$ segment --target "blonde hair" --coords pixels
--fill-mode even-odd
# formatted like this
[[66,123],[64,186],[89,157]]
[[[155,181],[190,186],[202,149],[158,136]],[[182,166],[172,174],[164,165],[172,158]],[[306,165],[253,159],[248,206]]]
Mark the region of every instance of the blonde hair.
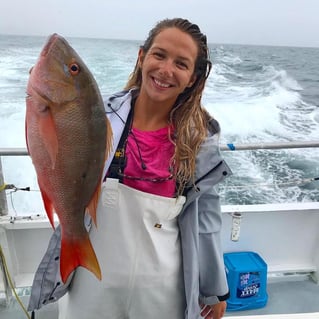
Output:
[[[173,141],[175,145],[175,152],[172,161],[176,163],[175,170],[176,179],[178,187],[177,191],[178,195],[182,193],[187,183],[194,182],[196,156],[202,143],[207,135],[208,123],[211,117],[201,104],[202,93],[212,65],[209,59],[209,51],[206,36],[202,34],[198,26],[185,19],[178,18],[166,19],[159,22],[154,27],[149,33],[148,37],[141,47],[145,55],[152,45],[156,36],[165,29],[170,28],[176,28],[190,35],[198,46],[198,55],[196,60],[194,73],[196,80],[192,86],[186,89],[178,97],[170,113],[170,120],[175,128],[175,136]],[[142,83],[142,71],[137,62],[134,69],[126,85],[125,89],[140,88]]]

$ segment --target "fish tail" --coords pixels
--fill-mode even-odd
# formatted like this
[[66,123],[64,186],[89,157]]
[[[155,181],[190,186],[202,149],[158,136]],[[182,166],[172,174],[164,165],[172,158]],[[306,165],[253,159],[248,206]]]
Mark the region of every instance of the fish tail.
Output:
[[70,275],[79,265],[91,271],[100,281],[102,277],[101,270],[97,258],[90,240],[88,235],[85,235],[83,238],[74,240],[64,240],[62,239],[61,248],[60,269],[62,281],[65,283]]

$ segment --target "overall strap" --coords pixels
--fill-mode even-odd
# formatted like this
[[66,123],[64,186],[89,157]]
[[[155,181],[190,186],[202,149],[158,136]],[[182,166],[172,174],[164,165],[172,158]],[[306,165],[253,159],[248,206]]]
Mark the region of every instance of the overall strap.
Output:
[[132,107],[128,115],[127,120],[118,145],[108,171],[104,179],[105,182],[106,177],[114,178],[118,179],[122,184],[123,180],[123,176],[118,174],[119,170],[123,172],[126,165],[125,149],[125,145],[131,127],[133,114],[133,109]]

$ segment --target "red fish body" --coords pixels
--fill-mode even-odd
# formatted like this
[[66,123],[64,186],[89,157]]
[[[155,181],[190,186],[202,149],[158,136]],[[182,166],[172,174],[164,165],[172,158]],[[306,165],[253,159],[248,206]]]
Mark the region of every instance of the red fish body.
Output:
[[105,160],[111,147],[111,141],[112,135],[110,125],[106,117],[102,98],[95,80],[85,64],[63,37],[53,33],[43,49],[36,64],[31,70],[27,88],[26,108],[26,137],[28,150],[35,168],[46,212],[53,227],[53,213],[57,214],[60,222],[62,235],[60,263],[61,277],[64,283],[72,271],[78,266],[82,266],[94,273],[97,278],[101,279],[101,271],[87,232],[84,226],[84,215],[87,210],[95,222],[96,207],[100,191],[101,179]]

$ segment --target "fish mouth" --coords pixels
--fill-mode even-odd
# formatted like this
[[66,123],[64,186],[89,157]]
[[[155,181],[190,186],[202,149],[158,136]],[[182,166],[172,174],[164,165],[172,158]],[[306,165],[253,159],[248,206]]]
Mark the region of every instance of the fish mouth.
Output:
[[57,33],[55,33],[50,36],[49,37],[46,43],[41,52],[41,56],[45,57],[46,56],[47,56],[50,51],[50,50],[55,43],[60,37]]

